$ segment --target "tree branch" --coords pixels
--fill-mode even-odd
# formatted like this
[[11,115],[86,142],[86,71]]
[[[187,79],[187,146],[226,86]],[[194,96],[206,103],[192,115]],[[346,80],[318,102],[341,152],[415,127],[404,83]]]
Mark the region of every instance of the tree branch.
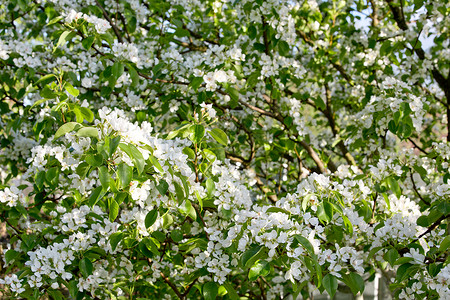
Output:
[[168,284],[178,297],[180,299],[184,299],[184,295],[180,293],[178,289],[175,284],[172,283],[169,278],[165,276],[163,272],[160,272],[161,277],[162,277],[167,284]]
[[123,39],[120,33],[120,32],[115,24],[114,24],[104,8],[103,7],[98,0],[95,0],[95,1],[97,5],[102,11],[103,15],[109,23],[113,29],[113,30],[119,41],[119,42],[123,43]]
[[[447,141],[450,142],[450,75],[446,78],[438,71],[435,66],[431,71],[433,77],[443,91],[447,99]],[[405,31],[408,30],[408,26],[404,17],[403,6],[399,7],[393,4],[393,0],[386,0],[387,3],[393,15],[393,17],[399,28]],[[415,48],[413,45],[413,50],[421,61],[425,59],[425,54],[424,50],[420,47]],[[400,4],[402,5],[403,0],[400,0]]]
[[426,205],[430,206],[430,202],[425,200],[420,194],[421,193],[419,193],[414,180],[413,177],[413,175],[411,169],[410,170],[410,176],[413,186],[413,188],[420,200],[426,204]]
[[431,225],[428,228],[428,229],[417,238],[414,241],[414,242],[418,240],[424,236],[428,234],[435,229],[440,225],[442,221],[450,217],[450,213],[449,215],[443,215],[436,221]]

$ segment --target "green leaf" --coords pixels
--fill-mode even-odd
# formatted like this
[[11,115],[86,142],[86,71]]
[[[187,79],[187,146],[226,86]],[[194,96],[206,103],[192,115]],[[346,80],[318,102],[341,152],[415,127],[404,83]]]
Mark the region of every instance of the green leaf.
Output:
[[153,238],[146,238],[143,240],[148,249],[156,256],[159,257],[160,255],[160,251],[159,253],[158,247]]
[[108,152],[110,158],[113,154],[114,154],[118,147],[120,143],[121,136],[117,136],[115,137],[110,139],[109,142],[109,147]]
[[156,221],[158,216],[158,210],[156,209],[154,209],[147,213],[145,220],[145,225],[147,229],[153,225]]
[[79,90],[75,89],[69,82],[66,82],[64,86],[65,90],[70,94],[75,97],[78,97],[79,93],[80,93]]
[[47,26],[53,25],[54,24],[60,21],[61,20],[65,18],[62,16],[58,16],[56,17],[55,17],[49,21],[46,25]]
[[447,235],[441,243],[439,248],[439,252],[445,252],[450,246],[450,235]]
[[90,207],[93,207],[104,194],[102,185],[101,187],[100,185],[99,187],[97,187],[92,191],[88,201]]
[[5,254],[5,262],[8,264],[14,260],[16,260],[14,259],[20,255],[20,252],[18,252],[12,249],[9,249]]
[[184,201],[185,197],[183,189],[179,183],[175,181],[173,182],[176,194],[177,201],[181,204]]
[[200,196],[198,191],[196,190],[195,189],[195,194],[200,206],[200,209],[202,212],[203,208],[203,200]]
[[128,68],[129,73],[132,81],[132,86],[135,87],[139,84],[139,82],[140,78],[138,73],[135,68],[129,65]]
[[348,274],[344,274],[343,276],[343,280],[346,284],[351,290],[354,295],[355,295],[359,292],[361,292],[361,295],[364,291],[364,281],[362,277],[359,274],[355,273],[352,273]]
[[141,174],[143,172],[145,165],[145,161],[143,156],[141,152],[133,145],[132,144],[128,144],[120,143],[119,146],[132,160],[138,171],[138,174]]
[[198,217],[197,216],[196,212],[194,208],[189,200],[185,200],[180,206],[180,211],[184,214],[190,217],[194,220]]
[[93,112],[88,108],[86,107],[81,107],[79,108],[85,120],[89,122],[93,122],[94,116]]
[[76,105],[73,109],[74,114],[75,112],[76,120],[78,123],[82,123],[84,121],[84,117],[79,107],[77,106]]
[[312,244],[311,244],[309,240],[304,237],[300,235],[295,235],[294,237],[308,252],[312,255],[314,255],[314,248]]
[[368,259],[372,259],[373,256],[382,249],[383,249],[383,247],[379,246],[374,248],[369,252]]
[[90,166],[95,167],[101,166],[103,163],[103,157],[99,154],[88,154],[87,156],[86,154],[85,160]]
[[217,142],[224,146],[227,146],[228,142],[228,138],[225,132],[222,130],[218,128],[215,128],[211,130],[210,129],[209,133]]
[[183,232],[182,234],[181,230],[176,229],[171,232],[171,237],[173,241],[177,243],[181,241],[183,238]]
[[124,70],[124,64],[120,62],[115,62],[112,66],[112,70],[111,68],[112,74],[116,80],[123,74]]
[[59,178],[59,168],[57,167],[51,167],[46,173],[45,179],[48,184],[52,184],[52,185],[56,184]]
[[119,231],[120,232],[113,233],[110,237],[109,239],[112,250],[114,251],[119,243],[122,239],[124,234],[123,233]]
[[255,280],[260,276],[264,277],[270,273],[270,265],[267,261],[263,260],[260,260],[256,262],[255,263],[250,269],[249,272],[248,277],[250,281],[254,281]]
[[45,180],[45,171],[39,171],[35,176],[35,183],[38,189],[38,190],[42,190],[43,185]]
[[207,282],[207,283],[203,285],[202,291],[204,299],[207,300],[215,300],[217,296],[219,287],[218,288],[218,284],[216,282],[210,281],[212,282]]
[[215,190],[215,185],[214,181],[210,178],[209,177],[206,181],[206,185],[208,194],[208,196],[212,196]]
[[42,98],[49,99],[53,99],[57,97],[57,94],[53,91],[47,86],[45,86],[39,93]]
[[[118,192],[115,196],[115,198],[116,202],[120,205],[128,196],[129,194],[126,192]],[[113,181],[111,180],[111,182],[115,182]]]
[[226,90],[228,93],[231,99],[236,100],[234,101],[239,101],[240,95],[238,90],[230,86]]
[[395,263],[395,265],[401,265],[414,260],[414,258],[410,257],[400,257]]
[[44,76],[43,76],[37,81],[34,84],[34,86],[36,86],[41,83],[45,85],[53,81],[58,78],[55,74],[48,74]]
[[144,240],[140,240],[142,241],[139,244],[139,249],[143,255],[144,254],[147,257],[152,258],[154,255],[151,251],[147,246]]
[[271,212],[275,213],[280,212],[285,214],[290,215],[290,214],[291,213],[286,210],[282,208],[276,207],[272,207],[268,208],[266,212],[268,213]]
[[393,267],[396,261],[399,257],[399,253],[398,252],[395,248],[392,248],[384,254],[383,258]]
[[163,217],[163,228],[167,228],[169,226],[174,222],[173,219],[172,215],[170,214],[164,214]]
[[315,104],[318,109],[323,111],[324,110],[326,109],[326,105],[324,101],[321,97],[322,96],[318,96],[318,97],[313,98]]
[[261,245],[254,245],[254,246],[245,252],[243,254],[241,258],[241,263],[244,268],[246,268],[253,264],[254,261],[256,261],[257,257],[262,251],[265,248]]
[[89,50],[93,44],[95,40],[95,36],[89,36],[85,38],[81,41],[82,45],[86,50]]
[[255,38],[257,34],[257,30],[255,26],[251,25],[250,25],[247,30],[248,35],[251,40],[255,39]]
[[324,276],[322,282],[325,289],[330,296],[331,299],[334,299],[333,298],[336,293],[338,286],[338,282],[335,276],[331,275],[332,274],[328,274]]
[[151,156],[150,154],[149,159],[153,166],[157,169],[162,173],[164,172],[164,171],[156,157],[155,158],[152,154]]
[[97,128],[93,127],[83,127],[77,131],[76,135],[80,137],[89,137],[98,138],[98,132]]
[[109,206],[109,218],[111,222],[115,222],[113,221],[117,218],[119,211],[119,206],[117,202],[112,198],[110,198],[109,200],[108,198]]
[[333,208],[331,204],[327,201],[323,201],[325,202],[320,203],[317,209],[317,215],[320,221],[325,222],[327,223],[331,221],[333,214]]
[[223,283],[223,285],[226,289],[228,293],[227,292],[228,297],[232,300],[239,300],[240,298],[238,294],[232,285],[227,281]]
[[203,149],[203,154],[206,159],[211,163],[212,163],[216,160],[216,156],[215,153],[208,149]]
[[409,263],[405,263],[398,267],[396,277],[396,282],[400,283],[408,279],[406,278],[410,278],[411,275],[417,271],[417,264],[415,267],[413,264]]
[[203,137],[205,133],[205,129],[204,126],[197,124],[193,125],[190,130],[192,134],[191,136],[191,140],[195,143],[197,144],[200,143],[200,142]]
[[49,295],[51,299],[56,300],[64,300],[65,298],[61,291],[57,290],[49,290],[51,289],[47,290],[47,292]]
[[91,261],[87,258],[86,257],[81,260],[80,260],[79,264],[79,268],[81,272],[84,277],[87,277],[93,273],[93,265]]
[[56,45],[53,51],[53,52],[57,51],[55,50],[64,43],[65,43],[67,38],[71,32],[72,31],[64,31],[60,36]]
[[165,195],[167,192],[169,187],[168,183],[164,180],[161,179],[159,183],[156,187],[160,193],[161,195]]
[[190,86],[193,90],[197,90],[203,82],[203,78],[201,77],[196,77],[191,81]]
[[195,160],[195,154],[194,152],[191,148],[187,147],[186,147],[183,149],[183,153],[187,155],[189,159],[193,160],[194,158]]
[[280,40],[278,43],[278,47],[280,55],[284,56],[288,56],[290,52],[290,48],[288,43],[284,41]]
[[101,183],[103,188],[106,191],[108,189],[110,182],[111,177],[108,170],[105,166],[100,166],[99,169],[99,179]]
[[390,188],[397,197],[398,198],[400,198],[401,194],[401,190],[398,183],[396,179],[392,177],[389,177],[386,179],[388,184]]
[[78,283],[76,280],[70,280],[68,288],[69,292],[73,299],[76,299],[77,295],[79,291],[78,286],[77,287]]
[[429,216],[424,215],[420,216],[417,220],[417,222],[416,222],[418,226],[424,227],[428,227],[432,222],[429,221],[428,217]]
[[127,164],[122,162],[123,163],[120,163],[117,169],[117,174],[119,179],[120,185],[121,188],[125,188],[128,187],[132,179],[133,169],[133,168],[128,165]]
[[55,140],[69,132],[76,130],[82,126],[79,123],[75,122],[69,122],[64,124],[56,131],[54,138]]

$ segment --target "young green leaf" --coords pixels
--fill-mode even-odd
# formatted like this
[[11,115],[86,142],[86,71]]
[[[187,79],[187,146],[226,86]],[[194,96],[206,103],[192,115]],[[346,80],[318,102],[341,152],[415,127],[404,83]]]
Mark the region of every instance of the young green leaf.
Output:
[[86,257],[82,259],[81,259],[79,263],[79,268],[81,272],[84,277],[87,277],[93,273],[93,265],[91,261]]
[[123,163],[120,163],[117,169],[117,173],[119,180],[120,186],[121,188],[125,188],[128,187],[132,179],[133,170],[132,166],[131,168],[128,164],[121,162]]
[[219,128],[215,128],[211,130],[210,129],[209,133],[214,139],[222,145],[225,146],[227,146],[228,142],[228,138],[225,132]]
[[75,122],[69,122],[64,124],[55,132],[54,138],[55,140],[69,132],[79,129],[81,126],[79,123]]
[[158,210],[156,209],[154,209],[147,213],[147,214],[145,218],[145,225],[147,229],[153,225],[156,221],[158,216]]
[[75,97],[78,97],[79,93],[79,90],[75,89],[69,82],[66,82],[64,86],[65,90],[70,94]]
[[109,218],[111,222],[115,222],[113,221],[117,218],[119,211],[119,206],[117,202],[112,198],[110,198],[109,200],[108,198],[109,206]]
[[76,135],[80,137],[87,137],[98,138],[98,129],[94,127],[83,127],[77,131]]
[[202,289],[203,291],[203,296],[205,300],[215,300],[217,296],[219,288],[216,282],[211,281],[204,284]]
[[332,274],[328,274],[324,276],[322,281],[323,285],[323,286],[329,295],[332,300],[334,296],[335,295],[338,288],[338,282],[335,276],[331,275]]
[[250,268],[248,276],[249,280],[252,281],[256,280],[259,276],[263,276],[261,277],[267,276],[270,272],[270,265],[267,261],[263,260],[258,260],[260,261],[255,262],[255,264]]

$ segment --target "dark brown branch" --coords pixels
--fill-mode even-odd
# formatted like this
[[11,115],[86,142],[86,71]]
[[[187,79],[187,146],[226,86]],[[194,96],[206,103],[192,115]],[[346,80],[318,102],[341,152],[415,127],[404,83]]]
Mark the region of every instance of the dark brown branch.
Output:
[[413,186],[413,188],[420,200],[426,204],[426,205],[430,206],[430,202],[425,200],[420,194],[421,193],[419,193],[414,180],[413,178],[413,174],[410,168],[410,176]]
[[195,284],[197,282],[198,278],[196,278],[186,289],[182,296],[185,297],[186,297],[191,289]]
[[[327,117],[325,118],[327,118],[332,131],[333,135],[336,139],[337,135],[338,137],[339,129],[336,124],[331,106],[331,92],[329,88],[328,84],[325,83],[325,90],[327,103],[326,101],[326,109],[321,112]],[[356,161],[350,153],[342,140],[339,140],[339,141],[337,145],[348,164],[356,166]]]
[[416,148],[423,153],[427,155],[429,154],[428,152],[421,147],[416,144],[418,143],[414,142],[415,141],[411,138],[408,138],[408,139],[414,146]]
[[345,70],[342,66],[342,65],[337,62],[334,62],[330,59],[329,61],[331,62],[333,66],[342,76],[351,86],[354,86],[354,84],[352,80],[348,74],[347,74]]
[[9,222],[7,218],[6,218],[2,215],[0,215],[1,219],[6,222],[8,226],[10,226],[16,233],[16,235],[21,241],[22,239],[20,235],[22,233],[14,226]]
[[189,34],[195,38],[200,39],[208,43],[216,45],[218,45],[220,44],[216,41],[208,39],[205,39],[202,35],[198,33],[193,31],[194,30],[189,29],[184,25],[183,24],[183,28],[187,30],[188,30]]
[[430,233],[435,229],[441,224],[441,222],[450,217],[450,213],[449,215],[443,215],[436,221],[431,225],[428,228],[428,229],[417,238],[414,241],[414,242],[418,240],[424,236]]
[[[433,77],[443,91],[447,99],[447,141],[450,142],[450,75],[446,78],[434,67],[431,71]],[[394,0],[386,0],[391,11],[393,15],[393,17],[399,28],[405,31],[408,30],[408,26],[404,17],[403,8],[402,6],[399,7],[397,5],[393,4]],[[413,47],[412,51],[413,50],[421,61],[425,59],[425,54],[424,50],[420,47]],[[399,3],[402,5],[402,0]]]
[[[278,201],[277,194],[273,193],[271,189],[267,187],[258,175],[256,173],[255,177],[256,183],[258,187],[267,197],[272,203],[276,203]],[[232,161],[240,163],[246,168],[250,167],[249,166],[249,162],[247,161],[242,157],[236,154],[226,152],[226,157]]]
[[261,294],[261,299],[266,300],[267,298],[265,292],[264,287],[260,278],[258,278],[258,284]]
[[376,204],[378,196],[378,192],[376,192],[375,196],[373,201],[374,201],[372,209],[371,225],[372,224],[375,222],[375,216]]
[[165,276],[163,272],[160,272],[160,274],[164,281],[168,284],[178,297],[180,299],[184,299],[184,295],[181,294],[175,284],[172,283],[169,278]]
[[118,28],[117,27],[111,19],[104,8],[103,7],[98,0],[95,0],[95,1],[97,5],[102,11],[103,15],[109,23],[111,26],[113,30],[119,41],[119,42],[123,43],[123,39]]
[[205,46],[198,46],[192,43],[189,43],[177,40],[178,39],[172,39],[172,41],[178,45],[183,46],[181,47],[187,48],[190,50],[195,51],[206,52],[208,48]]
[[131,39],[130,34],[128,30],[126,25],[126,21],[124,17],[120,12],[119,14],[120,18],[123,24],[125,32],[126,32],[127,37],[127,41],[130,43],[131,43]]

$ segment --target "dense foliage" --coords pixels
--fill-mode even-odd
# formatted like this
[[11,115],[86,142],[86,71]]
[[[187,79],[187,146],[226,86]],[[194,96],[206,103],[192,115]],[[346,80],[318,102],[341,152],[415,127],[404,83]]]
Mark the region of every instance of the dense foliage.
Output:
[[290,295],[307,297],[317,289],[333,296],[338,289],[357,294],[380,272],[388,281],[395,299],[450,299],[449,231],[450,201],[450,121],[450,3],[446,0],[356,0],[350,1],[212,0],[1,0],[0,11],[0,217],[7,229],[7,248],[3,252],[2,298],[50,299],[216,299],[280,299]]

